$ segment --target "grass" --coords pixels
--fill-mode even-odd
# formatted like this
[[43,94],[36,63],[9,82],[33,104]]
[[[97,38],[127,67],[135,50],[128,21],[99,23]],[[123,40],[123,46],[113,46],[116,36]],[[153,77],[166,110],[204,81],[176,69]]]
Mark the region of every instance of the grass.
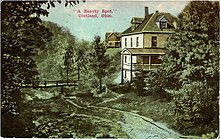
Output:
[[[51,98],[51,95],[48,95],[48,99],[43,98],[38,96],[40,90],[37,91],[29,90],[32,91],[26,94],[31,95],[35,95],[35,98],[32,100],[26,101],[26,107],[24,107],[24,111],[22,113],[24,125],[31,123],[31,119],[40,123],[43,128],[35,135],[41,135],[38,137],[74,137],[75,135],[78,137],[93,137],[97,134],[108,134],[110,130],[115,138],[116,137],[125,136],[117,124],[107,123],[109,122],[103,122],[101,119],[109,119],[109,117],[113,117],[109,120],[115,121],[112,123],[117,123],[117,119],[121,116],[107,111],[95,109],[82,109],[76,108],[65,101],[60,99],[59,95]],[[79,90],[69,88],[65,91],[69,92],[73,89],[75,91],[70,95],[75,97],[71,100],[75,103],[83,107],[90,105],[95,105],[112,108],[135,113],[152,119],[157,122],[165,124],[168,128],[177,129],[174,125],[175,125],[174,113],[172,110],[171,103],[167,101],[156,98],[152,96],[140,96],[130,90],[127,90],[127,93],[123,92],[123,95],[116,99],[114,98],[121,93],[108,93],[100,97],[95,97],[89,92],[85,90]],[[110,99],[114,100],[112,101],[103,103],[99,103]],[[91,117],[80,116],[76,114],[78,114],[86,115]],[[75,113],[75,115],[71,117],[67,117],[73,113]],[[43,119],[42,121],[38,120],[39,116]],[[99,119],[93,119],[96,117],[101,118]],[[37,128],[32,126],[29,128]],[[44,124],[43,121],[48,121]],[[117,92],[117,88],[115,92]],[[46,132],[45,134],[42,132]]]
[[[46,137],[53,138],[86,137],[90,138],[98,136],[99,137],[128,137],[122,130],[118,123],[116,121],[116,117],[112,118],[109,117],[109,114],[114,115],[110,113],[107,113],[98,109],[78,108],[61,98],[61,96],[59,95],[53,97],[40,97],[38,96],[41,91],[43,96],[46,91],[39,90],[29,89],[25,89],[27,90],[23,90],[24,99],[31,97],[33,99],[30,99],[23,101],[21,114],[20,112],[18,119],[20,119],[19,123],[24,123],[20,126],[28,128],[28,135],[20,136],[18,137],[41,137],[45,138]],[[91,93],[81,91],[81,94],[76,92],[75,96],[78,98],[71,101],[83,107],[86,105],[94,104],[102,101],[102,98],[93,97]],[[24,132],[16,129],[19,133]],[[17,131],[13,136],[17,136]],[[65,91],[70,91],[69,89]]]
[[104,103],[99,106],[103,106],[117,109],[127,111],[134,112],[141,115],[145,116],[154,120],[154,121],[163,123],[171,127],[174,121],[173,116],[174,114],[170,107],[171,107],[171,104],[169,102],[163,101],[158,100],[151,96],[139,96],[133,92],[129,93],[128,93],[118,99],[114,101]]
[[121,50],[121,48],[107,48],[106,54],[110,54],[108,55],[112,56],[120,52]]

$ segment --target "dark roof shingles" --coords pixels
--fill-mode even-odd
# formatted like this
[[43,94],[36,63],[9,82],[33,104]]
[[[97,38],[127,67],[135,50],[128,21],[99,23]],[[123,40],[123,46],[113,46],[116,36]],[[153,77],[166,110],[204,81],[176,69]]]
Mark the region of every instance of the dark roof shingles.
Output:
[[156,13],[153,13],[147,16],[143,21],[136,29],[132,30],[131,31],[131,27],[130,27],[123,32],[122,35],[124,34],[133,33],[148,31],[161,31],[160,27],[159,29],[155,22],[158,17],[162,17],[163,15],[167,18],[169,22],[168,23],[170,28],[166,29],[166,31],[170,31],[174,29],[173,25],[171,24],[175,21],[173,20],[176,20],[176,17],[175,17],[169,13],[165,13],[160,12]]

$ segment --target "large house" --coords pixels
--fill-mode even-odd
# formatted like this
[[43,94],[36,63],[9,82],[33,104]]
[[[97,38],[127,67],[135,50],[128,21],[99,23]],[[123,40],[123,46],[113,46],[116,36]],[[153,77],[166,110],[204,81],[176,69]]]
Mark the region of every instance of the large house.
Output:
[[145,7],[145,16],[144,18],[140,18],[134,17],[131,19],[131,26],[123,32],[122,33],[121,41],[122,41],[121,45],[122,45],[121,55],[122,83],[126,81],[131,81],[132,79],[135,75],[135,71],[140,69],[145,70],[154,70],[160,66],[161,64],[160,56],[164,54],[165,54],[165,49],[164,47],[168,37],[172,34],[176,26],[176,17],[175,17],[169,13],[161,12],[157,11],[154,13],[149,14],[148,11],[148,7]]
[[113,32],[115,31],[111,32],[107,32],[105,35],[105,40],[107,44],[107,47],[112,48],[117,48],[121,47],[121,33],[117,32]]

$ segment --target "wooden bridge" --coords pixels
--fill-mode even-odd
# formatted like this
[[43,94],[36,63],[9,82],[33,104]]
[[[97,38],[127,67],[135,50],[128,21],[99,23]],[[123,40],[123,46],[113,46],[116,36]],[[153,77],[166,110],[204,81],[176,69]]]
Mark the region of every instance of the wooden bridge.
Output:
[[55,87],[70,86],[77,86],[78,84],[77,85],[78,80],[74,80],[70,82],[66,82],[62,80],[57,80],[53,81],[43,81],[42,83],[42,81],[38,83],[32,84],[22,84],[21,87],[24,88],[46,88]]
[[48,88],[57,87],[61,87],[61,92],[63,95],[63,87],[66,86],[78,86],[78,81],[80,80],[73,80],[69,82],[66,82],[62,80],[57,80],[53,81],[45,81],[41,82],[43,81],[33,84],[22,84],[21,87],[24,88]]

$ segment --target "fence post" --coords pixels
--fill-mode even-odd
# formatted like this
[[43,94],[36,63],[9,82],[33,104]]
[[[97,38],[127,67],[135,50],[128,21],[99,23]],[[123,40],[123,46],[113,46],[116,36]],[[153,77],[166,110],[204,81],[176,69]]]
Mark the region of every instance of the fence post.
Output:
[[44,83],[44,84],[46,88],[46,80]]
[[63,85],[61,85],[61,94],[63,94]]

